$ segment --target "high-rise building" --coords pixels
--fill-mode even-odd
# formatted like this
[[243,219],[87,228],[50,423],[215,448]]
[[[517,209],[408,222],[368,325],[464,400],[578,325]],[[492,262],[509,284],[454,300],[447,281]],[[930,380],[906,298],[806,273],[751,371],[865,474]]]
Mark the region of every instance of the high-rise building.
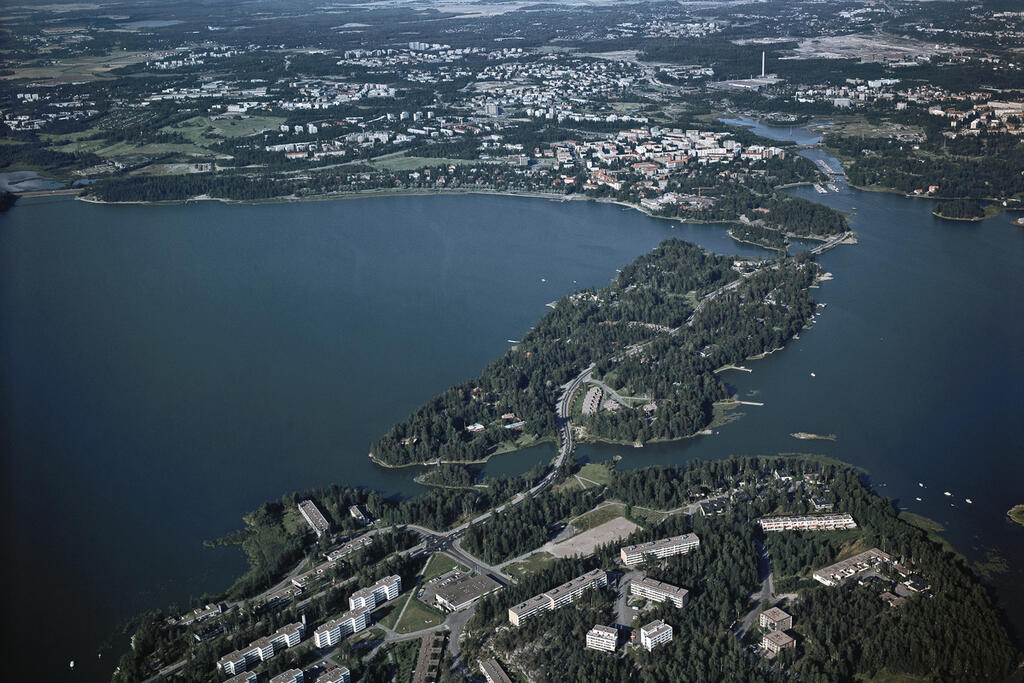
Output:
[[612,627],[601,625],[595,625],[586,635],[586,648],[612,652],[616,649],[618,641],[618,633],[616,629]]
[[669,642],[673,639],[673,629],[671,625],[667,624],[662,620],[657,620],[644,626],[640,630],[640,635],[641,645],[649,651],[662,644]]
[[678,608],[683,608],[688,600],[688,590],[681,588],[645,577],[646,578],[630,581],[630,594],[638,595],[657,602],[669,600]]
[[397,575],[393,575],[381,580],[371,586],[359,590],[352,594],[349,599],[350,609],[366,608],[372,611],[377,606],[397,597],[401,592],[401,578]]

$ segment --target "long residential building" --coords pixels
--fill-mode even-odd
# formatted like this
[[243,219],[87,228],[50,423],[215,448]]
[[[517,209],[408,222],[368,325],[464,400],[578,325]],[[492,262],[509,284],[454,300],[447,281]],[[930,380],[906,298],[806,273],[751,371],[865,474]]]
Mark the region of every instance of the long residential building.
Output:
[[303,683],[304,677],[302,670],[296,669],[290,669],[270,679],[269,683]]
[[324,554],[326,558],[329,562],[334,562],[356,551],[371,545],[373,541],[373,537],[367,534],[356,538],[344,544],[335,550]]
[[330,523],[312,500],[304,500],[298,504],[299,511],[318,537],[330,530]]
[[850,514],[846,513],[827,513],[825,514],[769,517],[762,518],[758,521],[765,532],[777,532],[795,530],[827,530],[852,529],[858,526]]
[[350,671],[347,667],[341,666],[322,674],[316,679],[316,683],[350,683],[351,677]]
[[596,569],[568,582],[508,609],[509,621],[517,627],[527,619],[541,612],[552,611],[568,604],[576,600],[586,591],[600,586],[608,586],[607,571]]
[[640,637],[641,645],[650,651],[659,645],[669,642],[673,639],[673,627],[662,620],[657,620],[644,626],[640,630]]
[[696,534],[690,533],[635,545],[625,546],[620,549],[620,555],[622,562],[628,566],[636,565],[651,557],[662,558],[687,553],[699,546],[700,540]]
[[647,577],[642,579],[630,581],[630,594],[638,595],[657,602],[669,600],[678,608],[683,608],[688,600],[688,590],[666,583],[660,582]]
[[237,675],[255,663],[265,661],[273,657],[276,653],[299,644],[304,634],[304,626],[300,621],[283,627],[271,635],[254,641],[245,647],[223,656],[217,663],[218,669],[229,675]]
[[877,548],[872,549],[858,554],[847,559],[824,568],[813,573],[813,578],[826,586],[836,586],[841,584],[851,577],[862,572],[872,569],[880,563],[893,564],[893,558]]
[[379,605],[395,598],[401,593],[401,578],[397,575],[392,575],[381,580],[371,586],[358,590],[349,597],[349,605],[352,610],[363,608],[373,610]]
[[595,625],[586,635],[586,648],[612,652],[616,651],[618,640],[618,631],[612,627],[601,625]]
[[315,630],[313,635],[316,647],[321,648],[334,646],[343,638],[351,634],[357,633],[366,629],[370,622],[370,610],[366,608],[361,608],[343,613],[340,617],[327,621]]
[[257,674],[254,672],[244,672],[231,677],[222,683],[256,683],[257,679]]
[[479,661],[479,666],[487,682],[488,683],[513,683],[511,679],[497,660],[493,659]]

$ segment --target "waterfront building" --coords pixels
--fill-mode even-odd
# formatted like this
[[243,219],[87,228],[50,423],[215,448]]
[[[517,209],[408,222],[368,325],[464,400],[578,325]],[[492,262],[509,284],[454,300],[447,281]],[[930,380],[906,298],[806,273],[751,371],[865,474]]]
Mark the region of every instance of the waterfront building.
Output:
[[860,553],[847,559],[824,568],[813,573],[813,578],[826,586],[836,586],[840,585],[850,578],[860,573],[873,569],[881,563],[893,565],[893,558],[877,548]]
[[482,596],[501,590],[501,585],[486,575],[471,576],[465,576],[453,580],[445,586],[440,587],[436,592],[435,597],[436,603],[441,607],[450,611],[457,611],[467,608]]
[[351,516],[362,524],[369,524],[371,520],[361,505],[351,505],[349,511]]
[[300,621],[283,627],[271,635],[254,641],[245,647],[223,656],[218,662],[217,667],[220,671],[232,676],[237,675],[257,662],[266,661],[282,650],[293,647],[301,642],[304,632],[304,626]]
[[358,590],[349,597],[349,605],[352,610],[363,608],[373,610],[379,605],[398,596],[401,592],[401,578],[397,575],[393,575],[381,580],[371,586]]
[[586,635],[586,647],[592,649],[614,652],[617,646],[618,640],[618,633],[616,629],[612,627],[601,625],[595,625]]
[[776,654],[783,649],[795,647],[795,639],[782,631],[773,631],[764,635],[762,639],[761,647],[773,655]]
[[687,553],[699,546],[700,540],[696,534],[690,533],[635,545],[625,546],[620,549],[620,556],[623,563],[630,566],[640,563],[651,557],[662,558]]
[[517,627],[527,619],[541,612],[552,611],[576,600],[585,592],[596,587],[608,585],[607,572],[600,569],[596,569],[533,598],[508,609],[509,621]]
[[326,672],[322,674],[316,679],[316,683],[350,683],[351,677],[350,671],[347,667],[341,666],[331,671]]
[[792,616],[777,607],[773,607],[762,612],[759,618],[759,623],[762,628],[781,631],[785,631],[792,628],[793,621]]
[[270,679],[269,683],[303,683],[303,672],[298,669],[290,669]]
[[764,532],[776,532],[794,530],[809,530],[813,531],[824,530],[852,529],[858,526],[850,514],[846,513],[827,513],[822,514],[791,516],[766,517],[758,520]]
[[638,595],[657,602],[669,600],[678,608],[683,608],[688,600],[688,590],[666,583],[660,582],[647,577],[630,582],[630,594]]
[[326,622],[313,632],[316,647],[321,648],[334,646],[343,638],[351,634],[357,633],[366,629],[370,622],[370,610],[366,608],[360,608],[343,613],[340,617]]
[[330,530],[330,524],[323,514],[312,500],[304,500],[298,504],[299,511],[318,537]]
[[513,683],[511,679],[500,664],[496,659],[488,659],[479,661],[479,667],[485,678],[488,683]]
[[673,629],[671,625],[667,624],[662,620],[657,620],[644,626],[640,630],[640,635],[641,645],[649,651],[662,644],[669,642],[673,639]]

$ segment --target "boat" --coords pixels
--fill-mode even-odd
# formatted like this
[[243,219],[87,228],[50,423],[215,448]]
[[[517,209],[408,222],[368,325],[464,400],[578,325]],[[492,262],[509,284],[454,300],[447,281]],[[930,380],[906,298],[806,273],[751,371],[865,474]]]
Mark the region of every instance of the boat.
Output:
[[542,283],[546,282],[546,279],[545,278],[541,278],[540,280]]
[[816,377],[816,374],[813,372],[811,372],[810,375],[812,377]]
[[944,494],[947,497],[952,495],[949,491],[945,491]]
[[919,502],[922,502],[922,499],[920,497],[916,497],[915,500]]
[[924,488],[924,484],[920,482],[918,482],[918,486],[922,488]]
[[973,503],[972,499],[968,498],[965,498],[965,502],[969,504],[973,504]]

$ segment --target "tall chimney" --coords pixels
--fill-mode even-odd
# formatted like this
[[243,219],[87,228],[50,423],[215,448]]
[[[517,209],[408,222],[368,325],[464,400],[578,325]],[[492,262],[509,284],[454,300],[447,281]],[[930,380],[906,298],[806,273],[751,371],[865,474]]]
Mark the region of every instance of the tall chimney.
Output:
[[761,76],[763,79],[766,75],[766,55],[765,51],[762,51],[762,67]]

